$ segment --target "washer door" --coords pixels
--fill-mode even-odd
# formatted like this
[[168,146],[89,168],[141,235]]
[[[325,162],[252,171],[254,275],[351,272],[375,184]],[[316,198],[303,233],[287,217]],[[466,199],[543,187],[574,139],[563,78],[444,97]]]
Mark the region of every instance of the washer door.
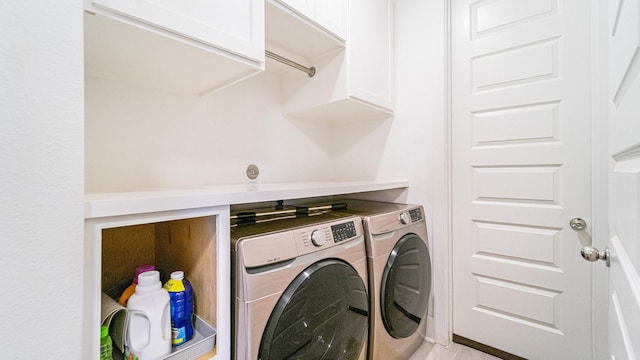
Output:
[[354,268],[341,260],[333,259],[325,259],[311,265],[296,277],[280,297],[268,321],[260,343],[259,360],[305,359],[357,359],[367,339],[368,319],[369,310],[367,292],[363,281]]
[[428,249],[423,240],[415,234],[407,234],[398,241],[391,252],[386,264],[381,281],[381,312],[383,324],[390,335],[395,338],[405,338],[410,336],[417,330],[422,319],[426,316],[431,286],[431,263]]

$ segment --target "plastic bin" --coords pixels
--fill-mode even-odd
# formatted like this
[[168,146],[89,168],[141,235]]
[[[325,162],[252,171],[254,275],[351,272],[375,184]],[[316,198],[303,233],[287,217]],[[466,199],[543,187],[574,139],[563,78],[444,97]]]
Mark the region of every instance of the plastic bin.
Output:
[[[194,327],[195,333],[193,338],[182,345],[172,348],[172,353],[162,358],[163,359],[178,360],[193,360],[211,351],[215,347],[216,330],[210,325],[196,315],[194,317]],[[113,360],[123,360],[123,354],[118,351],[114,351],[113,356]]]
[[196,359],[200,356],[205,354],[213,349],[215,344],[216,330],[196,315],[194,323],[194,331],[195,333],[192,339],[183,344],[173,348],[171,354],[162,359],[181,360],[192,360]]

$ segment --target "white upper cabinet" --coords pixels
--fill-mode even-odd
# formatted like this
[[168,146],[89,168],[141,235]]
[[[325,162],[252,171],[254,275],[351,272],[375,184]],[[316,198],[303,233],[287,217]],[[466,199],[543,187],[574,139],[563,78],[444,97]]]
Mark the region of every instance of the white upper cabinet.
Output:
[[390,0],[350,0],[350,11],[353,15],[350,19],[350,31],[347,49],[349,78],[349,95],[355,99],[389,110],[393,109],[392,89],[393,81],[392,5]]
[[[317,69],[315,76],[310,78],[305,74],[295,70],[287,70],[282,76],[283,112],[290,117],[324,120],[351,120],[387,117],[393,114],[393,82],[392,5],[390,0],[349,0],[342,3],[348,3],[348,30],[344,48],[339,48],[320,54],[316,54],[305,62],[304,66],[313,66]],[[269,38],[269,26],[266,34]]]
[[346,39],[348,31],[348,1],[344,0],[318,0],[314,2],[314,20],[341,39]]
[[181,1],[165,0],[85,0],[85,66],[87,75],[139,83],[178,93],[202,94],[225,86],[264,70],[264,0],[185,0]]
[[315,0],[271,0],[273,1],[282,4],[300,14],[305,16],[309,19],[314,20],[314,14],[313,3],[315,3]]
[[290,8],[296,12],[304,16],[337,38],[343,41],[346,39],[348,20],[347,22],[348,1],[344,0],[275,0],[278,2]]
[[[347,34],[347,23],[348,2],[344,0],[265,0],[265,23],[266,49],[304,65],[308,65],[317,57],[344,47]],[[275,62],[270,61],[267,65],[268,70],[278,72],[286,68]],[[319,19],[315,16],[318,12]]]

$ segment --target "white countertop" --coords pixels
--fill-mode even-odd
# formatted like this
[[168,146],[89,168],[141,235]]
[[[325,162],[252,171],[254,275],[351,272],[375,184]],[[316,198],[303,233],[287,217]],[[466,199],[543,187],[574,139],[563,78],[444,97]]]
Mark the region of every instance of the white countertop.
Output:
[[85,219],[134,214],[187,209],[268,201],[286,200],[387,190],[407,188],[409,185],[407,181],[394,181],[392,182],[308,182],[286,183],[247,183],[241,184],[205,186],[191,189],[117,193],[98,193],[85,195]]

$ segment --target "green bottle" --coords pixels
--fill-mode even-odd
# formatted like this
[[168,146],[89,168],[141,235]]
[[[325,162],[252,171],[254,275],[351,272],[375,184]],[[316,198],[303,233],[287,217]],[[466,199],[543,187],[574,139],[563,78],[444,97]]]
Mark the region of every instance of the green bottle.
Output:
[[101,326],[100,352],[100,360],[112,360],[112,341],[109,335],[109,328],[106,326]]

